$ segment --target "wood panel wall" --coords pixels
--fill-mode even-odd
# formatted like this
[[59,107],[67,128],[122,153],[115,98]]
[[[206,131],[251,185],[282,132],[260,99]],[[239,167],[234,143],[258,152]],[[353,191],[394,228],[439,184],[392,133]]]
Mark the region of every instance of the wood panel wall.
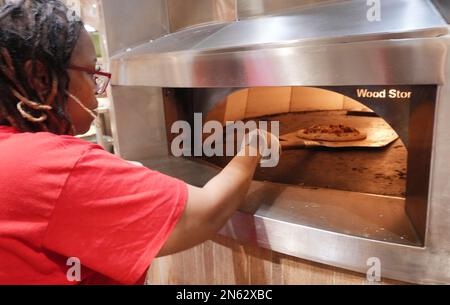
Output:
[[[366,280],[365,275],[340,269],[295,258],[268,250],[248,245],[242,245],[233,240],[221,236],[217,236],[212,240],[204,243],[190,250],[174,255],[158,259],[154,261],[149,271],[147,280],[148,284],[173,284],[202,285],[211,284],[218,285],[223,284],[227,285],[242,284],[262,285],[297,284],[348,284],[352,285],[373,284]],[[400,284],[392,280],[385,279],[379,284]]]

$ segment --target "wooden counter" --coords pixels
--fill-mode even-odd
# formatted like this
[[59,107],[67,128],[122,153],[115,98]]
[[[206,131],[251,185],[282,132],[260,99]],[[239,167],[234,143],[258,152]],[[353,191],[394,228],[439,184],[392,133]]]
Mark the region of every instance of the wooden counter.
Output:
[[[252,246],[240,244],[233,240],[219,236],[214,239],[192,249],[178,254],[158,259],[154,261],[149,271],[147,280],[149,284],[195,284],[199,285],[212,284],[263,284],[287,284],[291,285],[296,284],[347,284],[356,285],[373,283],[368,282],[365,275],[299,259]],[[400,284],[402,283],[384,278],[380,284]]]

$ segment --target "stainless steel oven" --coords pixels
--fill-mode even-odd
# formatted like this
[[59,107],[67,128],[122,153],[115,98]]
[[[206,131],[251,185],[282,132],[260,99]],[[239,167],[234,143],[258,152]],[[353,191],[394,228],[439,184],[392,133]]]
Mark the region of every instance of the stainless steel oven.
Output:
[[411,0],[381,1],[381,21],[369,20],[367,1],[288,1],[285,8],[275,1],[220,1],[221,7],[210,8],[212,19],[205,18],[205,7],[193,5],[193,20],[178,20],[180,7],[169,2],[157,2],[166,6],[168,28],[176,27],[158,38],[118,50],[112,57],[115,134],[117,150],[124,158],[140,159],[145,165],[201,186],[230,161],[225,157],[204,157],[174,158],[169,147],[175,135],[170,132],[173,123],[180,120],[192,121],[195,113],[201,114],[204,122],[214,120],[223,123],[238,120],[279,121],[281,137],[314,124],[346,124],[364,130],[374,137],[371,144],[349,147],[299,146],[284,151],[277,167],[258,169],[245,205],[222,230],[221,234],[289,255],[365,273],[372,257],[380,260],[384,277],[421,283],[450,283],[450,166],[450,133],[449,128],[450,102],[449,27],[445,18],[448,7],[445,1]]

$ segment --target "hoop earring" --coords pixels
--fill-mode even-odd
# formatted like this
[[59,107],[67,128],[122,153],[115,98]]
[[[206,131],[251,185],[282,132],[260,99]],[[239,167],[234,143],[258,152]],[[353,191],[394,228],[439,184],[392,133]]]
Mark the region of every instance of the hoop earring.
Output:
[[53,109],[51,106],[45,105],[40,104],[30,100],[22,95],[16,90],[12,88],[11,87],[11,91],[16,98],[20,100],[20,102],[16,105],[17,109],[23,118],[33,123],[41,123],[47,120],[48,116],[44,113],[39,117],[35,117],[30,114],[23,109],[24,104],[28,107],[35,110],[42,111],[49,111]]
[[39,117],[37,118],[28,113],[22,108],[24,103],[25,102],[21,101],[17,104],[17,108],[20,113],[22,116],[22,117],[31,122],[36,123],[41,123],[47,120],[48,116],[44,113]]

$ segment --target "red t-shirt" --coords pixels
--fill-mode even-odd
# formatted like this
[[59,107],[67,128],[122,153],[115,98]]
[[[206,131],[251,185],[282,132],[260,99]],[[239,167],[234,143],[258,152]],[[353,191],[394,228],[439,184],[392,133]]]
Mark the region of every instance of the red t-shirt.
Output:
[[[59,136],[49,133],[18,133],[13,128],[0,126],[0,284],[78,284],[74,279],[80,274],[82,284],[143,284],[146,271],[162,247],[183,212],[187,197],[187,185],[181,181],[143,167],[133,165],[105,151],[101,147],[70,136]],[[78,274],[77,266],[77,259],[82,268]]]

